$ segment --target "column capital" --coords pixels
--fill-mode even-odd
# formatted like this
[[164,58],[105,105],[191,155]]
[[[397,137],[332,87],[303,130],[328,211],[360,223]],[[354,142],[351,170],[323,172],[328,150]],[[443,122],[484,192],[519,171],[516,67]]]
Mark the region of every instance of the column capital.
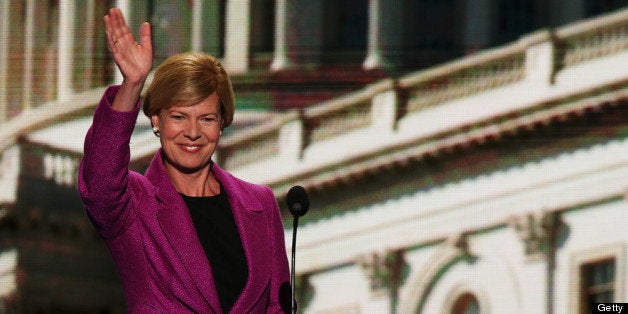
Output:
[[524,244],[524,254],[531,260],[544,259],[550,253],[559,223],[559,213],[555,212],[542,211],[540,212],[532,212],[514,216],[509,220],[509,225],[514,228],[517,234]]
[[369,279],[371,294],[374,296],[380,296],[387,295],[401,285],[402,275],[404,273],[403,269],[409,267],[404,258],[404,251],[400,250],[394,251],[374,252],[363,255],[358,258],[358,263]]

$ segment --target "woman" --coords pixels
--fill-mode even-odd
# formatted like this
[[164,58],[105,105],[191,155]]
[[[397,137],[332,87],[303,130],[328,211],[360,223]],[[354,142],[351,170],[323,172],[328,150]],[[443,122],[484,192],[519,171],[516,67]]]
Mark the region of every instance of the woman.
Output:
[[157,312],[168,313],[190,312],[201,313],[246,313],[289,312],[291,303],[288,265],[284,241],[284,232],[277,203],[270,188],[243,182],[220,168],[211,159],[223,130],[233,121],[234,99],[230,80],[219,62],[210,55],[199,53],[187,53],[171,57],[156,69],[154,79],[145,96],[143,108],[162,144],[144,175],[129,170],[129,144],[140,105],[140,94],[152,66],[151,26],[146,22],[141,26],[139,44],[135,41],[119,9],[111,9],[105,20],[108,47],[123,77],[121,85],[108,88],[96,109],[92,126],[86,135],[83,158],[79,173],[79,190],[90,218],[108,246],[121,277],[129,313]]

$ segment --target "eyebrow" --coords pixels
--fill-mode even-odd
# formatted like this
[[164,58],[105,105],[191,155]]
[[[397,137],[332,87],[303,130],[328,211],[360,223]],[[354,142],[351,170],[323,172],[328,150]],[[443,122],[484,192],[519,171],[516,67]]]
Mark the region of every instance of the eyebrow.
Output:
[[[176,107],[172,107],[165,111],[167,114],[176,113],[184,115],[189,115],[187,112],[179,110],[180,109],[173,109]],[[219,110],[218,112],[214,112],[204,113],[199,115],[200,117],[204,117],[213,115],[216,116],[220,116],[221,114],[221,112]]]

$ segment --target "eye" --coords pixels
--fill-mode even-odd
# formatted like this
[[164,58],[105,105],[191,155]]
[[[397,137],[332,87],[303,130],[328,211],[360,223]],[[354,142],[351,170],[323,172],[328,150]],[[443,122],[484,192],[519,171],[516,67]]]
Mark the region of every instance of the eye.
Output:
[[172,114],[170,117],[175,120],[183,120],[184,118],[184,116],[176,114]]

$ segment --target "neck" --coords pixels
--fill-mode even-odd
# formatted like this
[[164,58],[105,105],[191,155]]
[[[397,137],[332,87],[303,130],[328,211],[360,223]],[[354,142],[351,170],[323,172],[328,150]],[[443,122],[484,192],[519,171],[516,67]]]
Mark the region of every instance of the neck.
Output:
[[184,173],[166,163],[165,165],[164,165],[172,183],[177,191],[178,192],[185,195],[195,197],[212,196],[220,194],[220,184],[215,178],[209,166],[200,171],[192,173]]

